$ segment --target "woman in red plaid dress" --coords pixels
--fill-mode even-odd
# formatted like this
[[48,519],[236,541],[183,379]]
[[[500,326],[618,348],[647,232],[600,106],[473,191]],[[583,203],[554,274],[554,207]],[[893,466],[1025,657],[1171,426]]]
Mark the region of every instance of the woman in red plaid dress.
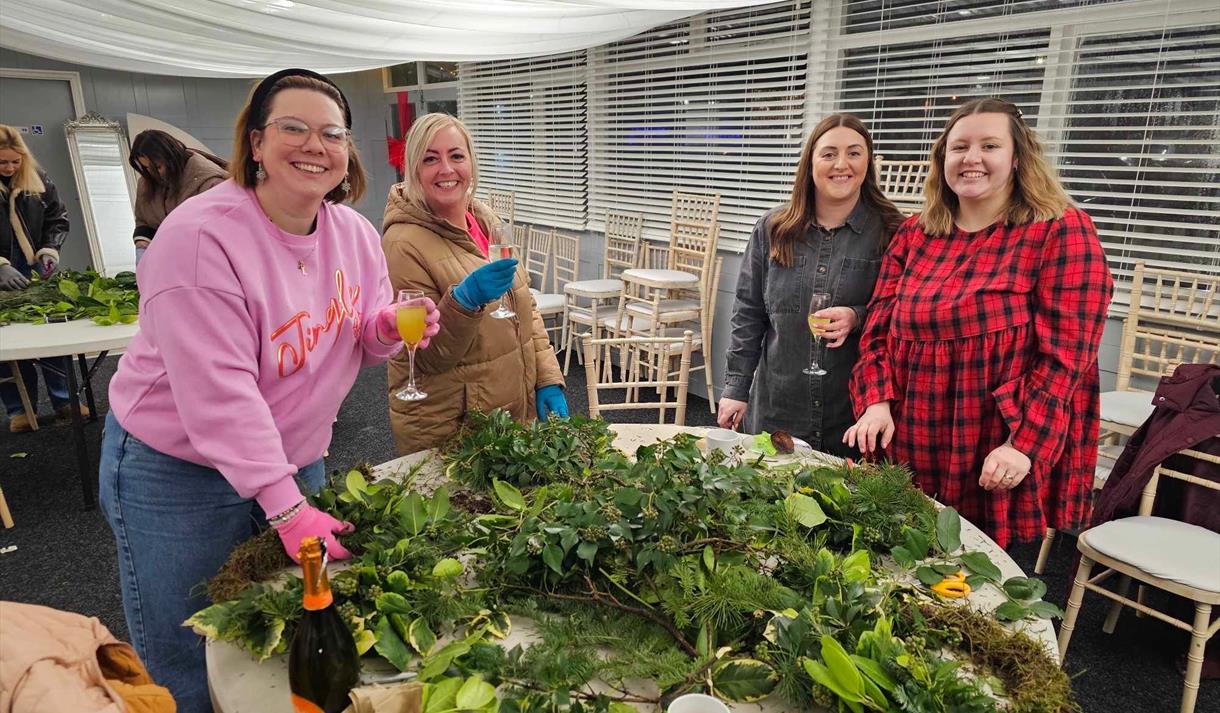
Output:
[[871,455],[885,448],[887,457],[911,465],[918,486],[983,529],[1002,547],[1043,536],[1046,527],[1067,528],[1081,525],[1088,517],[1099,422],[1098,349],[1113,284],[1092,220],[1072,204],[1043,155],[1037,138],[1012,103],[994,98],[970,101],[955,112],[933,147],[923,212],[901,225],[884,257],[860,344],[861,357],[853,371],[851,391],[858,422],[845,433],[844,441]]

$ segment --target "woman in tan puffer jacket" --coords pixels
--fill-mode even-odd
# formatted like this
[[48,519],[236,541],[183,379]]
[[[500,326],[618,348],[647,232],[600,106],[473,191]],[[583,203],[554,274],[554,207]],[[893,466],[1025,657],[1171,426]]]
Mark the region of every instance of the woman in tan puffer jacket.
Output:
[[517,316],[501,320],[488,316],[498,302],[469,287],[480,278],[474,272],[488,265],[488,237],[500,219],[472,196],[477,183],[477,165],[468,132],[458,119],[444,114],[428,114],[415,122],[406,140],[405,180],[391,188],[384,216],[382,244],[393,289],[418,289],[437,303],[441,314],[441,331],[416,358],[417,386],[428,394],[424,400],[408,402],[393,397],[408,380],[408,363],[405,351],[392,359],[388,368],[391,425],[399,455],[439,446],[457,430],[468,410],[507,409],[518,422],[567,414],[562,375],[542,320],[535,309],[525,270],[519,266],[504,299]]

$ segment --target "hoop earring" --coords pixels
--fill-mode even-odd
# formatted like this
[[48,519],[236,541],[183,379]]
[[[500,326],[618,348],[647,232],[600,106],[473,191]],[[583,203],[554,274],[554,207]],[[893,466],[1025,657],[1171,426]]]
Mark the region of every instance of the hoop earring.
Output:
[[347,173],[340,185],[341,190],[345,193],[350,193],[351,189],[351,185]]
[[257,169],[255,173],[255,178],[257,182],[263,182],[267,178],[267,174],[261,164],[262,163],[257,163]]

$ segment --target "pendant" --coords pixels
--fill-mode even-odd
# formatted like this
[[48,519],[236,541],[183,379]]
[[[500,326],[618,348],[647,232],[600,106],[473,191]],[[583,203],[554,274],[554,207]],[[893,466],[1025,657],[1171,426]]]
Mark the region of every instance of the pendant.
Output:
[[305,264],[303,260],[298,260],[298,268],[302,275],[308,275]]

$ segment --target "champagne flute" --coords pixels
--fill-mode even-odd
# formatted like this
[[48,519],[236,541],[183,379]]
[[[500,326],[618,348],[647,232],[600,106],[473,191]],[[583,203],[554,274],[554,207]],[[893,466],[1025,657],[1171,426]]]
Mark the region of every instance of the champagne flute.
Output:
[[[813,336],[815,347],[822,342],[821,332],[831,323],[830,317],[815,316],[815,313],[830,306],[831,296],[826,293],[814,293],[811,298],[807,318],[809,328]],[[811,359],[811,365],[803,370],[803,374],[822,376],[828,372],[819,365],[815,354]]]
[[415,378],[415,354],[417,346],[423,338],[426,327],[426,309],[424,293],[418,290],[403,289],[398,291],[396,318],[397,330],[408,350],[409,364],[409,381],[407,386],[395,394],[396,398],[405,401],[417,401],[426,398],[427,394],[416,387]]
[[[489,246],[489,261],[512,258],[516,247],[511,241],[510,226],[498,221],[492,228],[491,242]],[[503,319],[515,317],[516,313],[508,307],[504,295],[501,295],[498,308],[489,314],[492,318]]]

